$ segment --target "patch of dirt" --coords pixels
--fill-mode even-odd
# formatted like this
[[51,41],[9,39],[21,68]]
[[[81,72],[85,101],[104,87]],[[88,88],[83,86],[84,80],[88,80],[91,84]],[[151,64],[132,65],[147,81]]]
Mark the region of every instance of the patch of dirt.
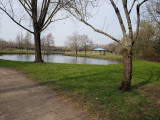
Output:
[[52,90],[50,90],[44,86],[39,85],[36,83],[28,79],[20,72],[11,69],[5,68],[1,68],[0,66],[0,120],[88,120],[93,119],[89,117],[88,112],[78,108],[77,108],[75,104],[73,104],[71,100],[64,97],[60,97]]
[[160,106],[160,85],[149,85],[145,87],[143,87],[143,91],[149,94],[152,98],[153,99],[154,99],[156,103]]
[[[151,106],[154,108],[156,109],[154,110],[159,110],[155,112],[158,112],[159,117],[160,115],[160,85],[148,85],[144,87],[142,87],[140,91],[145,93],[145,94],[149,95],[152,102]],[[147,111],[147,107],[144,107],[142,111]]]

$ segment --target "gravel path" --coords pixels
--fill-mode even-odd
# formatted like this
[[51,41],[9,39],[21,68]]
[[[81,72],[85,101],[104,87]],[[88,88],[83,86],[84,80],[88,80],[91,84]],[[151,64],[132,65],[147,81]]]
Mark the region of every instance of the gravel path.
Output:
[[47,88],[43,86],[41,86],[34,82],[28,79],[23,75],[20,72],[6,68],[0,68],[0,120],[86,120],[84,117],[83,112],[79,110],[72,105],[68,104],[67,100],[59,97],[52,91]]

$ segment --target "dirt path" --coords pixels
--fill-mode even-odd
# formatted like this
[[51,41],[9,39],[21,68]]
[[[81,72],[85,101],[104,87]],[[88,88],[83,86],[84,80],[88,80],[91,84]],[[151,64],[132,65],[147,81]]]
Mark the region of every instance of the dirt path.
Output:
[[43,86],[37,85],[39,84],[32,82],[34,81],[29,80],[21,74],[21,73],[14,70],[9,69],[5,68],[0,68],[0,120],[85,120],[85,118],[83,118],[83,113],[78,110],[72,105],[67,104],[67,102],[59,97],[52,91]]

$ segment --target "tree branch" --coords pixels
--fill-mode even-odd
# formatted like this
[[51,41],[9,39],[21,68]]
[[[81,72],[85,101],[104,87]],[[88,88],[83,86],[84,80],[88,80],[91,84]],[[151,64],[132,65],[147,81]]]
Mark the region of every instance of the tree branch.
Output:
[[131,21],[129,13],[127,7],[127,0],[122,0],[124,10],[127,21],[128,25],[129,33],[129,37],[132,41],[133,39],[133,34]]
[[130,14],[132,10],[136,0],[134,0],[129,11],[129,15]]
[[124,24],[120,13],[119,10],[113,0],[110,0],[112,5],[114,9],[116,14],[119,21],[119,23],[121,27],[124,38],[125,37],[128,36],[126,34],[126,30]]
[[60,4],[60,0],[59,1],[56,6],[55,8],[50,15],[43,25],[44,26],[46,26],[46,24],[50,23],[50,22],[53,17],[61,8],[60,6],[58,9],[58,7]]
[[84,23],[90,27],[95,31],[99,33],[103,34],[108,37],[117,42],[120,43],[120,40],[119,40],[112,36],[100,30],[95,28],[90,24],[83,20],[79,20]]
[[21,0],[19,0],[19,1],[26,11],[30,17],[32,17],[30,13],[28,12],[31,11],[31,9],[26,7],[22,2]]
[[143,0],[141,3],[137,4],[137,8],[136,6],[137,12],[137,22],[136,33],[134,37],[134,41],[137,39],[139,32],[140,18],[140,6],[147,1],[149,0]]
[[22,25],[15,20],[7,11],[0,7],[1,10],[13,21],[18,25],[29,32],[33,34],[35,32],[33,32]]

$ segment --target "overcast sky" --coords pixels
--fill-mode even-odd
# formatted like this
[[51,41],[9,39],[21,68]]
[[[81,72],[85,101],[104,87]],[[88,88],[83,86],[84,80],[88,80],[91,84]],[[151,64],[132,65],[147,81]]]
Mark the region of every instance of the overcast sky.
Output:
[[[74,32],[78,32],[80,34],[84,34],[88,35],[90,39],[92,39],[95,44],[98,44],[103,45],[112,42],[112,40],[105,36],[96,32],[95,32],[90,28],[77,20],[65,19],[66,20],[58,21],[56,22],[51,24],[43,33],[44,36],[46,34],[51,32],[55,39],[55,45],[58,46],[63,46],[68,36],[72,35]],[[117,38],[119,38],[119,40],[122,36],[121,30],[119,25],[118,20],[110,3],[109,5],[108,2],[105,2],[100,8],[97,14],[92,18],[89,21],[92,25],[101,30],[103,27],[103,30],[104,31],[109,33]],[[4,39],[5,40],[15,40],[17,34],[22,32],[24,34],[27,32],[21,28],[16,24],[9,19],[6,15],[1,12],[0,17],[0,38]],[[132,15],[132,19],[133,27],[135,28],[136,19],[136,15],[135,8],[134,10],[131,15]],[[119,2],[118,6],[120,7],[120,10],[122,7]],[[121,14],[124,15],[124,14],[121,10]],[[104,24],[105,23],[104,29],[103,26]],[[124,22],[125,22],[126,25],[126,19]],[[123,17],[124,19],[126,18],[124,17]]]

